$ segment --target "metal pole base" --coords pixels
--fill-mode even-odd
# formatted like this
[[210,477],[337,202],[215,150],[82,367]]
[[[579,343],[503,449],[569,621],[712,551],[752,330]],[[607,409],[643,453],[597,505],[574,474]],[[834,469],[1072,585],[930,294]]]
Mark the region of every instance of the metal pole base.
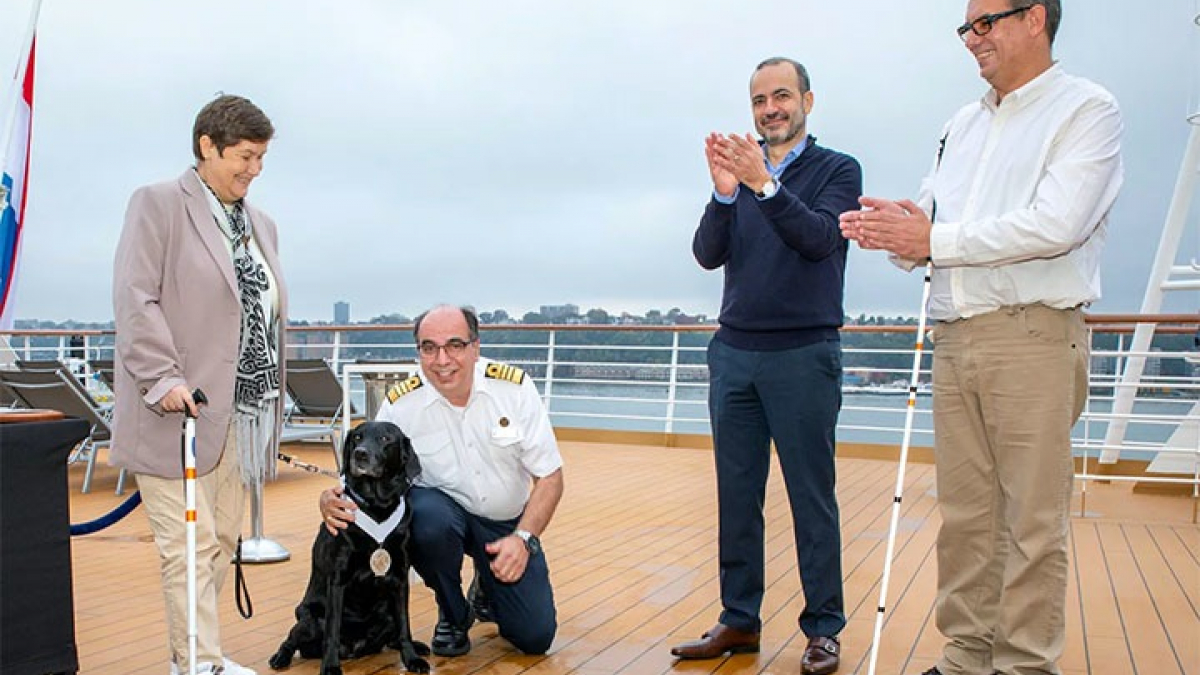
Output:
[[249,539],[243,539],[241,546],[241,562],[251,564],[270,563],[286,561],[290,558],[290,552],[281,545],[266,537],[256,537]]

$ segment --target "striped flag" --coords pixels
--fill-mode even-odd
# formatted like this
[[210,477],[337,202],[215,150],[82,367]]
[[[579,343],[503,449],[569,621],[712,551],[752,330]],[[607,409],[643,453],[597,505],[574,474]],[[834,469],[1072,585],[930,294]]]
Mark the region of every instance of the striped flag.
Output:
[[17,72],[18,94],[7,147],[0,170],[0,284],[0,331],[11,328],[13,320],[13,300],[27,193],[33,100],[35,39],[30,41],[29,54],[23,73]]

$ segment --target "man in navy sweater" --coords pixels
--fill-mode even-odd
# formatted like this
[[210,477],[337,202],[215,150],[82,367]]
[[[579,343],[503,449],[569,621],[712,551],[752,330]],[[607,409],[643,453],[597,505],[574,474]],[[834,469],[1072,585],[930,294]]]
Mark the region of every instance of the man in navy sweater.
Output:
[[764,492],[770,464],[770,443],[774,440],[790,502],[798,562],[806,603],[798,621],[808,640],[801,667],[805,675],[823,675],[838,670],[840,646],[837,637],[846,622],[843,606],[838,505],[835,496],[834,433],[841,402],[841,356],[839,330],[843,319],[843,288],[847,246],[838,229],[838,214],[855,207],[862,190],[861,168],[854,158],[817,145],[806,129],[806,117],[814,104],[808,75],[801,63],[774,57],[757,66],[750,84],[752,111],[761,143],[750,136],[709,134],[704,148],[715,190],[695,234],[693,250],[699,264],[706,269],[724,268],[725,278],[719,328],[709,346],[710,406],[718,483],[720,588],[723,610],[718,623],[700,639],[671,649],[678,658],[699,659],[759,650],[764,579]]

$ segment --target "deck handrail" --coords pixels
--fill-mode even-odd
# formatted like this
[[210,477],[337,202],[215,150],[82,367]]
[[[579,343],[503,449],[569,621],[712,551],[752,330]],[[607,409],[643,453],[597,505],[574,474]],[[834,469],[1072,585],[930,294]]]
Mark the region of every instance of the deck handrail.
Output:
[[[539,384],[556,426],[659,432],[669,436],[708,433],[706,400],[707,374],[703,356],[707,341],[699,337],[716,331],[716,325],[483,324],[483,354],[526,368]],[[1118,346],[1093,349],[1089,401],[1074,435],[1075,451],[1084,459],[1080,477],[1088,478],[1098,453],[1114,449],[1101,441],[1109,423],[1136,425],[1140,431],[1117,448],[1122,457],[1145,458],[1157,447],[1192,455],[1194,465],[1200,466],[1200,447],[1174,448],[1169,429],[1200,424],[1200,364],[1186,363],[1182,374],[1149,373],[1136,384],[1139,410],[1130,413],[1110,414],[1115,391],[1132,386],[1117,381],[1124,359],[1147,358],[1162,364],[1175,359],[1198,360],[1193,350],[1133,352],[1125,346],[1126,337],[1138,323],[1157,323],[1157,335],[1194,335],[1200,325],[1200,314],[1090,314],[1085,316],[1095,344],[1099,335],[1118,335]],[[909,368],[879,363],[890,356],[911,358],[911,347],[844,346],[846,379],[875,383],[849,387],[838,434],[855,442],[886,445],[899,442],[901,405],[891,408],[889,380],[899,379]],[[289,326],[288,356],[321,356],[337,370],[366,350],[375,358],[415,360],[416,355],[411,338],[412,324]],[[78,359],[86,376],[88,359],[111,357],[115,332],[101,329],[18,329],[5,332],[19,356],[68,359],[73,350],[82,349],[85,359]],[[905,334],[915,331],[916,325],[849,325],[842,330],[847,335]],[[930,445],[932,420],[928,397],[918,401],[917,444]],[[1200,496],[1200,467],[1187,475],[1154,478],[1191,484],[1195,495]],[[575,337],[583,333],[619,336],[610,344],[596,344]],[[518,342],[488,341],[486,333],[530,336]],[[393,341],[351,342],[351,334],[390,336]],[[624,336],[663,334],[651,344],[638,344]],[[930,380],[931,353],[923,355],[922,382]],[[83,336],[83,348],[70,346],[71,336]],[[1105,480],[1139,479],[1138,477],[1105,474]]]

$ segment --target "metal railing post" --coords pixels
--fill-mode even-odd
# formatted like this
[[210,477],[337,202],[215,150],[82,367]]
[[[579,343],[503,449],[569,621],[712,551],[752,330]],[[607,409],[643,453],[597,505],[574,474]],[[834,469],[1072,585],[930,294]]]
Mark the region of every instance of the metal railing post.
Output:
[[554,377],[556,341],[556,337],[557,331],[551,330],[548,335],[546,373],[544,379],[543,398],[543,402],[548,412],[550,409]]
[[665,426],[665,433],[670,434],[674,433],[674,421],[676,404],[677,388],[677,375],[679,360],[679,352],[680,332],[677,330],[672,333],[671,365],[670,363],[667,406]]
[[[1091,422],[1090,417],[1091,399],[1092,367],[1093,358],[1089,348],[1089,357],[1086,364],[1087,370],[1087,380],[1084,409],[1082,413],[1083,425],[1083,443],[1080,475],[1086,476],[1081,481],[1080,518],[1086,517],[1086,505],[1088,482],[1087,477],[1089,473],[1088,468],[1089,464],[1088,451],[1091,435]],[[1086,331],[1089,346],[1094,344],[1094,330],[1089,327]]]
[[264,478],[259,475],[248,495],[251,513],[251,537],[241,541],[240,556],[242,562],[254,564],[281,562],[290,559],[290,553],[285,547],[264,535]]

